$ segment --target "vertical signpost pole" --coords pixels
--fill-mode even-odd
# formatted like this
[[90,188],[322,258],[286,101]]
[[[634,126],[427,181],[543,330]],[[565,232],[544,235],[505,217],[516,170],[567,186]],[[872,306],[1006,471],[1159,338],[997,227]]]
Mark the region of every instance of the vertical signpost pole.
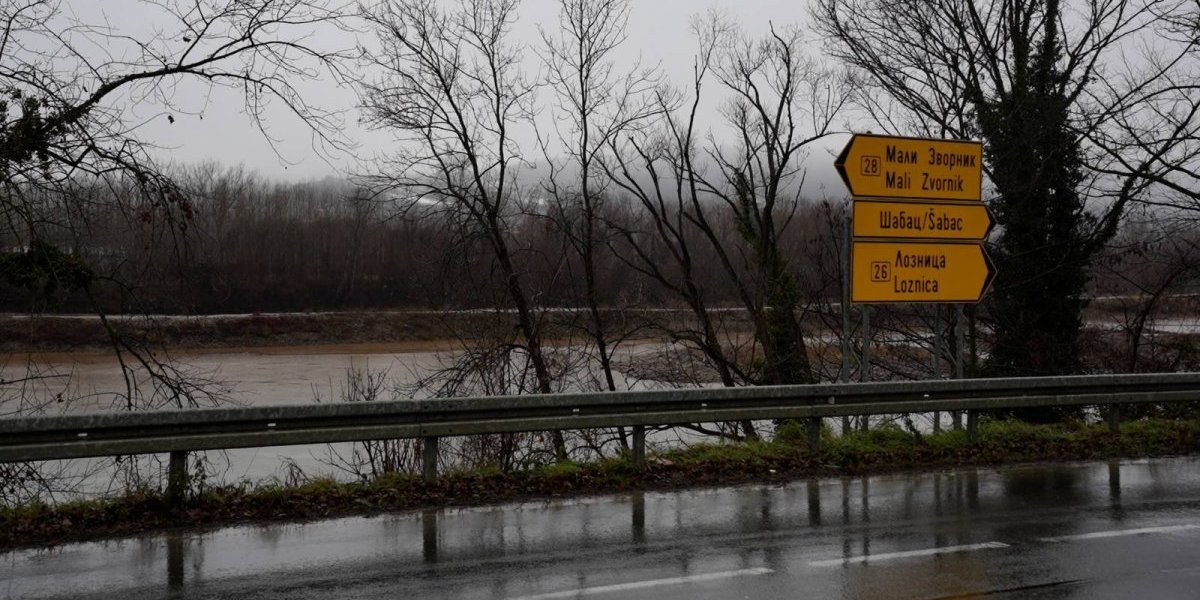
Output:
[[862,333],[862,365],[860,377],[860,381],[866,382],[871,380],[872,373],[871,364],[871,355],[870,351],[871,343],[871,307],[868,303],[861,305]]
[[[964,378],[964,366],[965,361],[964,350],[964,340],[965,316],[962,304],[955,304],[955,323],[954,327],[955,341],[955,378],[960,380]],[[962,411],[952,411],[953,427],[956,430],[961,430],[962,426]]]
[[850,378],[850,217],[848,213],[841,219],[842,229],[841,268],[841,369],[840,377],[843,383],[847,383]]
[[[866,382],[870,381],[872,376],[871,360],[871,306],[868,304],[862,304],[860,308],[862,336],[861,343],[861,354],[862,362],[860,370],[860,382]],[[869,430],[870,422],[870,415],[862,415],[861,430],[865,432]]]
[[[841,300],[839,307],[841,314],[841,371],[838,376],[842,383],[850,382],[850,209],[847,205],[846,212],[841,217]],[[850,416],[841,416],[841,432],[842,436],[850,432]]]
[[938,361],[938,352],[940,321],[940,305],[936,304],[931,304],[932,312],[932,317],[930,327],[931,336],[930,341],[931,356],[930,354],[930,373],[932,379],[939,379],[940,371]]
[[[933,314],[931,368],[932,379],[937,380],[941,379],[941,356],[942,336],[941,305],[935,303],[933,306]],[[940,433],[940,411],[934,411],[932,415],[932,427],[934,433]]]
[[[842,277],[842,293],[840,307],[842,321],[841,342],[841,369],[839,379],[844,383],[849,381],[851,365],[850,318],[850,283],[851,219],[848,208],[843,216]],[[842,419],[842,435],[847,435],[850,430],[850,417],[845,415]]]

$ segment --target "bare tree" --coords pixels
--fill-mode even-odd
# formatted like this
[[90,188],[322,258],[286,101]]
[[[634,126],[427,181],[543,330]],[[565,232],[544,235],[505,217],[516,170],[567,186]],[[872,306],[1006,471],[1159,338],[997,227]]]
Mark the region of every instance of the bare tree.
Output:
[[[738,141],[728,150],[711,141],[708,154],[720,168],[720,178],[714,182],[697,173],[698,188],[720,202],[732,217],[742,244],[735,259],[731,252],[717,251],[727,277],[734,281],[743,305],[754,320],[755,337],[763,355],[760,382],[770,384],[814,383],[814,378],[798,313],[802,309],[799,285],[788,265],[788,250],[781,239],[801,205],[807,150],[811,145],[835,131],[833,123],[850,97],[846,80],[805,55],[801,31],[795,27],[778,29],[773,26],[762,40],[751,40],[736,30],[725,40],[714,74],[731,96],[723,111]],[[723,247],[714,228],[708,225],[702,211],[697,211],[699,226],[715,249]]]
[[[532,393],[551,393],[555,387],[543,347],[542,318],[515,258],[513,231],[522,212],[515,172],[523,159],[515,135],[532,118],[534,86],[521,68],[521,49],[508,40],[517,9],[516,0],[462,0],[446,11],[432,0],[399,0],[364,9],[361,14],[374,30],[380,47],[362,53],[364,60],[381,75],[362,85],[363,107],[369,124],[394,132],[400,148],[380,165],[382,173],[365,178],[376,196],[411,212],[441,215],[454,223],[462,237],[478,240],[488,248],[509,303],[516,314],[518,338],[511,343],[525,355],[534,374]],[[561,433],[554,433],[554,447],[560,459],[567,455]]]
[[[673,332],[677,338],[695,345],[712,363],[724,385],[806,383],[814,380],[798,311],[802,311],[800,289],[786,258],[785,235],[800,205],[806,149],[833,131],[833,120],[849,96],[844,81],[806,56],[798,28],[774,28],[761,40],[753,40],[718,16],[695,20],[694,27],[700,46],[689,91],[661,90],[657,96],[663,115],[659,129],[612,141],[606,169],[617,185],[641,207],[640,223],[623,228],[619,251],[629,266],[674,292],[692,311],[697,328]],[[702,280],[716,274],[752,320],[753,340],[748,354],[722,336]],[[703,129],[699,122],[704,99],[703,88],[713,78],[728,95],[721,106],[733,143],[723,143],[719,134]],[[749,423],[742,424],[746,435],[754,435]]]
[[1120,44],[1117,50],[1125,54],[1120,62],[1103,69],[1104,77],[1083,94],[1085,107],[1095,123],[1081,132],[1089,144],[1095,147],[1092,169],[1113,182],[1105,192],[1117,201],[1127,196],[1137,203],[1154,206],[1163,205],[1193,213],[1200,207],[1200,73],[1200,4],[1193,0],[1145,2],[1143,6],[1114,5],[1126,10],[1138,19],[1127,34],[1137,42],[1137,54],[1129,55],[1129,43]]
[[587,332],[596,347],[606,390],[617,390],[612,369],[612,353],[615,349],[609,338],[613,333],[602,314],[596,256],[604,242],[602,215],[609,183],[596,165],[613,138],[641,127],[658,109],[647,94],[658,84],[658,73],[635,65],[622,74],[616,71],[614,56],[626,37],[629,7],[625,0],[561,0],[558,29],[543,31],[545,72],[548,85],[555,98],[553,115],[554,139],[542,139],[543,158],[551,170],[545,184],[562,221],[559,225],[572,250],[579,256],[583,272],[583,301],[591,321]]
[[[637,65],[618,71],[615,58],[627,36],[629,5],[626,0],[560,0],[557,28],[542,29],[545,82],[553,95],[550,132],[538,136],[544,160],[550,171],[543,184],[554,205],[552,215],[571,252],[577,257],[582,274],[582,304],[587,312],[583,329],[599,363],[601,389],[615,392],[618,388],[612,358],[622,340],[634,330],[609,322],[612,307],[602,307],[602,287],[614,285],[612,280],[602,280],[598,262],[602,260],[608,232],[603,228],[609,182],[597,166],[609,143],[618,136],[641,127],[658,110],[648,94],[657,86],[659,75],[652,69],[644,69]],[[628,446],[623,427],[616,432],[623,446]]]
[[[665,271],[649,253],[649,247],[626,231],[631,266],[674,290],[694,309],[703,329],[711,329],[702,291],[695,276],[698,268],[721,273],[754,322],[755,337],[764,362],[758,376],[746,371],[725,357],[715,333],[702,333],[700,346],[719,363],[723,381],[732,386],[735,378],[762,383],[795,383],[811,381],[812,377],[796,312],[800,308],[797,284],[787,265],[784,235],[802,202],[805,151],[815,142],[833,132],[833,120],[848,98],[845,82],[804,55],[799,29],[773,30],[762,40],[749,40],[736,28],[716,18],[697,21],[695,27],[701,47],[685,107],[681,93],[665,91],[658,96],[665,115],[660,130],[614,142],[609,172],[623,190],[638,201],[649,223],[648,236],[665,248],[675,264],[672,272]],[[722,144],[718,135],[702,130],[697,123],[702,104],[702,88],[712,74],[729,95],[722,107],[735,143]],[[716,262],[699,267],[692,261],[699,246]]]
[[176,87],[191,79],[206,85],[231,87],[242,92],[249,115],[261,129],[267,105],[280,103],[306,123],[320,140],[339,146],[347,145],[338,133],[337,115],[309,104],[296,85],[323,72],[342,78],[345,52],[317,47],[310,36],[316,28],[338,26],[341,11],[318,0],[228,0],[217,2],[146,2],[146,16],[163,22],[148,36],[131,35],[107,23],[83,21],[52,0],[23,0],[0,7],[0,88],[3,92],[0,164],[10,228],[28,224],[31,215],[18,204],[26,187],[60,182],[85,175],[130,174],[157,208],[181,204],[182,198],[171,197],[172,187],[155,168],[146,144],[136,136],[143,121],[130,118],[130,97],[161,110],[160,115],[173,122],[175,115],[188,110],[189,102],[175,96]]
[[[614,252],[628,267],[662,286],[686,305],[694,317],[692,326],[672,327],[667,330],[673,341],[686,343],[699,351],[716,372],[721,385],[733,386],[751,379],[732,355],[719,329],[719,316],[711,310],[711,293],[706,293],[702,283],[708,267],[696,250],[700,243],[695,227],[698,221],[692,210],[702,205],[692,163],[702,133],[696,123],[702,97],[701,91],[709,74],[722,30],[719,22],[711,21],[706,25],[698,21],[695,26],[700,48],[694,61],[689,108],[681,108],[682,94],[664,86],[655,95],[662,114],[660,125],[654,129],[609,141],[609,153],[602,165],[607,175],[619,189],[628,195],[639,209],[611,226],[618,235],[609,243]],[[755,436],[753,425],[748,422],[742,424],[745,435]]]

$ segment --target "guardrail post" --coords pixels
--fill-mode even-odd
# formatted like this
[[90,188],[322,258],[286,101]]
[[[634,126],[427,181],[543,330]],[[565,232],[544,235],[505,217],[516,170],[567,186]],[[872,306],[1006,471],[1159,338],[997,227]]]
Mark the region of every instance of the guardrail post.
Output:
[[438,473],[438,457],[440,442],[440,437],[425,437],[423,440],[423,457],[422,472],[424,480],[428,482],[436,480]]
[[645,523],[645,497],[643,491],[638,491],[633,494],[631,499],[632,517],[632,539],[635,544],[642,544],[646,542]]
[[966,413],[966,428],[968,441],[973,444],[978,442],[978,412],[974,410],[968,410]]
[[172,508],[180,508],[183,504],[188,486],[187,451],[171,451],[169,455],[167,482],[167,497],[168,505]]
[[820,450],[820,439],[822,420],[819,418],[807,418],[806,423],[807,442],[810,450],[814,452]]
[[645,427],[641,425],[637,425],[632,428],[632,455],[633,463],[636,467],[640,468],[645,466]]
[[811,478],[806,481],[808,515],[810,525],[821,525],[821,495],[818,480]]
[[167,535],[167,571],[168,591],[174,594],[182,591],[184,586],[185,562],[185,546],[182,532],[172,532]]
[[1110,498],[1115,504],[1119,504],[1121,495],[1120,465],[1119,461],[1113,460],[1108,463],[1109,486],[1110,492]]
[[1120,405],[1116,404],[1112,404],[1108,406],[1108,410],[1106,418],[1109,431],[1113,433],[1119,433],[1120,429]]
[[426,563],[436,563],[438,559],[438,511],[434,510],[422,510],[423,554],[423,558]]

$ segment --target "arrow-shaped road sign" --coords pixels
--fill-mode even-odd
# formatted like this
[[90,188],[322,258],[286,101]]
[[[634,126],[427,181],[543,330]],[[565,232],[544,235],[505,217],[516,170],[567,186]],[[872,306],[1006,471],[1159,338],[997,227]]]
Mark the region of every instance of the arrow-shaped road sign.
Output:
[[855,134],[837,159],[835,165],[853,196],[889,198],[980,201],[981,197],[982,173],[982,143],[970,141],[912,138]]
[[979,243],[880,242],[868,241],[854,241],[852,252],[852,269],[851,301],[855,303],[914,302],[968,303],[978,302],[987,289],[994,275],[994,266]]
[[993,221],[986,207],[980,203],[935,203],[899,202],[856,200],[853,204],[853,234],[855,238],[900,238],[934,240],[980,241],[985,239],[993,226]]

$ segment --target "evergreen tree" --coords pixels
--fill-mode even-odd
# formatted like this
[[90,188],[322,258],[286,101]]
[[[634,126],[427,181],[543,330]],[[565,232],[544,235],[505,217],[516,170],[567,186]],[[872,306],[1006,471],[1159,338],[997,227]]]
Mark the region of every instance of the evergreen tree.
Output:
[[1043,15],[1033,11],[1016,14],[1010,24],[1012,77],[1009,89],[995,90],[988,97],[978,88],[968,91],[975,106],[996,193],[990,202],[1002,231],[993,253],[999,270],[989,306],[996,334],[986,369],[995,375],[1026,376],[1076,373],[1079,369],[1077,341],[1080,333],[1088,264],[1104,240],[1098,239],[1095,221],[1085,209],[1079,190],[1084,178],[1080,142],[1070,123],[1069,80],[1057,66],[1060,58],[1058,28],[1060,7],[1057,0],[1046,1]]

